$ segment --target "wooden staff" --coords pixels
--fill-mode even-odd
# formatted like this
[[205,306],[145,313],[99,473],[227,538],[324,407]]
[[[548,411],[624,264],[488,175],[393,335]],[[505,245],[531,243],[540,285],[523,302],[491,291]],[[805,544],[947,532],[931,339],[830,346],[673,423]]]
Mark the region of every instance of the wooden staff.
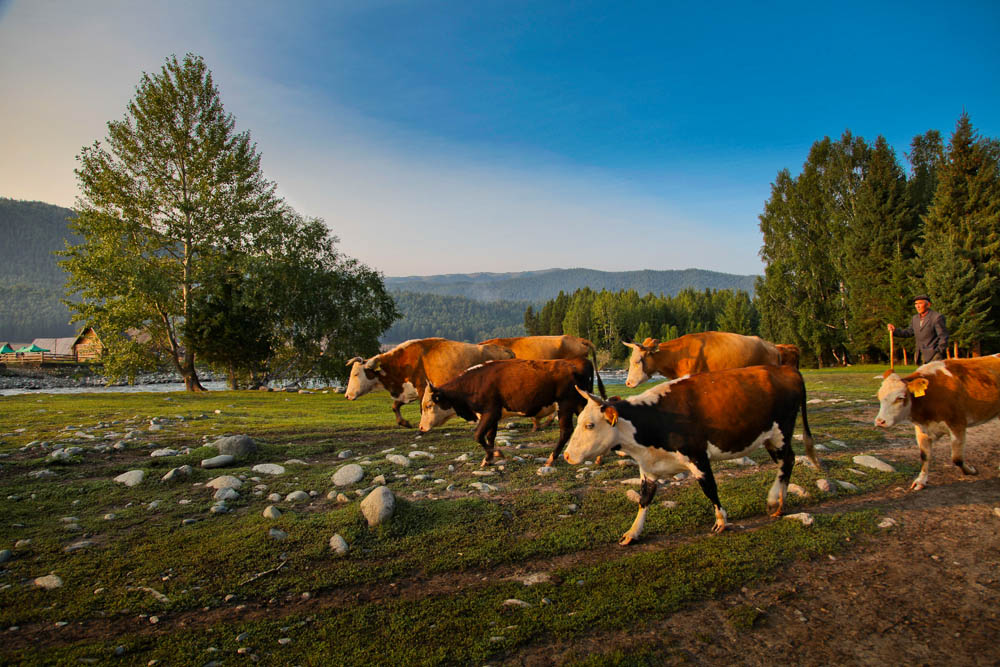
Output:
[[890,371],[894,370],[894,332],[890,328],[889,333],[890,357]]

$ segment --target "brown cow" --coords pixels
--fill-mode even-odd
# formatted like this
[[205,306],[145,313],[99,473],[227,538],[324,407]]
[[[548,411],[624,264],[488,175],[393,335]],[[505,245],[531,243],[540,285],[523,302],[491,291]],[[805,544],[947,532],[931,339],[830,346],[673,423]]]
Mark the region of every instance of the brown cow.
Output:
[[946,436],[951,444],[952,462],[966,474],[977,474],[976,468],[964,462],[964,448],[967,427],[981,424],[1000,416],[1000,354],[979,358],[936,361],[923,365],[905,378],[887,370],[878,393],[880,409],[875,421],[877,427],[888,427],[907,421],[914,423],[916,440],[920,450],[921,470],[910,486],[910,490],[920,490],[926,486],[933,442]]
[[413,426],[401,415],[400,406],[419,399],[423,394],[428,381],[443,384],[469,368],[487,361],[513,358],[513,354],[509,349],[494,345],[480,345],[453,341],[442,338],[426,338],[407,341],[384,353],[374,356],[367,360],[357,356],[346,363],[352,368],[345,394],[346,400],[353,400],[375,389],[382,388],[387,389],[394,400],[392,408],[398,424],[408,428]]
[[[576,389],[592,390],[595,376],[594,366],[586,359],[550,360],[526,360],[514,359],[486,363],[473,368],[441,386],[430,384],[421,411],[420,431],[425,432],[446,420],[453,411],[468,421],[479,420],[473,437],[487,452],[481,466],[489,465],[495,454],[503,454],[494,448],[497,426],[505,411],[531,416],[553,404],[557,404],[560,429],[559,439],[546,464],[552,466],[572,431],[574,417],[586,403]],[[604,395],[604,386],[597,374],[599,391]]]
[[[596,349],[592,342],[586,339],[570,335],[548,335],[544,336],[527,336],[489,339],[480,343],[498,345],[510,349],[517,359],[532,359],[541,360],[586,358],[589,353],[596,367]],[[534,432],[541,428],[540,418],[549,414],[540,412],[539,416],[532,417]],[[554,417],[549,419],[546,425],[552,421]]]
[[815,467],[820,468],[806,416],[806,395],[803,379],[796,369],[786,366],[755,366],[692,375],[660,384],[631,398],[602,401],[590,395],[567,446],[564,458],[573,465],[618,448],[638,462],[641,474],[640,509],[631,527],[619,541],[625,546],[639,537],[643,529],[647,510],[657,490],[657,480],[682,472],[690,472],[714,506],[716,520],[712,531],[720,532],[727,527],[727,515],[720,503],[710,461],[740,458],[763,444],[780,469],[766,499],[772,516],[781,514],[789,480],[795,461],[792,440],[797,414],[801,410],[806,454]]
[[786,346],[784,352],[775,345],[756,336],[746,336],[725,332],[710,331],[688,334],[672,340],[663,342],[647,338],[641,345],[623,341],[632,350],[626,384],[630,388],[636,387],[657,372],[669,379],[697,373],[758,365],[782,365],[783,358],[789,362],[784,365],[798,366],[798,347]]

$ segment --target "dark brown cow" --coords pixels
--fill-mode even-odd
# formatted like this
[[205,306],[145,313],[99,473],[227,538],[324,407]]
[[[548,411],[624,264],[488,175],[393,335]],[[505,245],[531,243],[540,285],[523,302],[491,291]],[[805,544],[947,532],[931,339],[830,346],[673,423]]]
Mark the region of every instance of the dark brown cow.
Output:
[[[447,419],[452,410],[468,421],[479,420],[473,436],[486,452],[482,467],[492,462],[494,454],[503,454],[494,448],[497,426],[505,411],[532,417],[552,404],[557,403],[560,429],[559,440],[546,463],[552,466],[572,432],[574,415],[580,411],[586,403],[577,389],[592,391],[595,375],[594,367],[588,359],[555,360],[513,360],[489,362],[471,369],[439,387],[431,384],[421,408],[420,430],[425,432]],[[604,396],[604,386],[597,374],[599,390]]]
[[659,384],[641,394],[621,400],[602,401],[590,395],[566,449],[565,458],[571,465],[595,458],[617,447],[639,464],[641,476],[640,509],[633,524],[620,541],[624,546],[639,538],[643,529],[647,510],[657,490],[657,480],[682,472],[690,472],[714,506],[716,521],[712,531],[720,532],[726,528],[727,515],[720,503],[710,461],[743,457],[763,444],[780,469],[768,495],[768,507],[772,516],[780,516],[795,459],[792,438],[798,411],[802,414],[805,452],[815,466],[819,467],[806,415],[806,394],[803,380],[798,370],[787,366],[755,366],[693,375]]
[[946,438],[950,441],[952,462],[966,474],[977,474],[976,469],[964,461],[964,449],[967,427],[984,423],[1000,416],[1000,354],[979,358],[936,361],[924,365],[904,378],[888,370],[878,393],[880,408],[874,425],[885,428],[908,421],[913,422],[922,465],[920,473],[910,486],[911,490],[919,490],[925,487],[928,477],[932,446],[937,439]]
[[428,381],[442,384],[457,376],[470,367],[491,360],[510,359],[514,355],[508,348],[492,345],[479,345],[448,340],[443,338],[424,338],[405,342],[387,352],[375,356],[367,360],[357,357],[346,362],[352,368],[345,395],[348,400],[353,400],[373,390],[381,388],[387,389],[394,400],[392,408],[398,424],[405,427],[411,427],[410,423],[402,417],[399,407],[422,397]]
[[747,336],[726,332],[710,331],[688,334],[662,343],[654,339],[647,339],[641,344],[624,341],[633,351],[630,360],[626,385],[632,389],[652,377],[657,372],[669,379],[697,373],[758,365],[782,365],[783,355],[788,365],[798,367],[798,349],[795,345],[784,346],[784,352],[777,346],[756,336]]

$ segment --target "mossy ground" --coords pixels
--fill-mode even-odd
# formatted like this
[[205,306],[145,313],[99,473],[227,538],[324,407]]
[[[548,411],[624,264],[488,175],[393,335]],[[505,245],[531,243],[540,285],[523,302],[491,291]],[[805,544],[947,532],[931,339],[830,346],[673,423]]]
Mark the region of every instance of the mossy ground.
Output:
[[[0,398],[0,547],[14,551],[0,575],[0,657],[45,665],[107,658],[121,645],[124,663],[198,664],[236,660],[239,648],[268,664],[466,664],[502,661],[547,642],[633,627],[767,576],[785,564],[837,552],[877,523],[872,512],[825,512],[811,526],[765,519],[765,497],[777,470],[763,451],[754,456],[759,466],[716,465],[721,497],[732,522],[751,526],[711,537],[712,511],[696,483],[689,480],[663,486],[647,521],[644,547],[624,550],[615,544],[637,508],[624,494],[638,469],[623,460],[572,468],[562,463],[551,476],[536,473],[558,436],[555,427],[533,434],[524,420],[502,432],[507,458],[486,477],[476,476],[482,455],[464,422],[452,422],[426,435],[395,427],[384,392],[350,402],[336,394],[220,392],[204,394],[34,394]],[[858,472],[850,457],[882,442],[884,436],[859,419],[858,410],[874,410],[874,369],[805,372],[810,399],[810,424],[818,442],[841,441],[823,454],[824,472],[797,465],[792,480],[810,491],[807,497],[789,496],[785,512],[810,511],[834,496],[815,488],[819,476],[853,482],[858,491],[835,490],[835,496],[862,494],[905,482],[916,470],[902,465],[897,473]],[[389,524],[371,531],[360,514],[358,490],[384,474],[399,503]],[[226,470],[202,470],[198,462],[216,453],[204,443],[234,432],[249,434],[259,443],[260,451]],[[246,477],[227,514],[211,515],[212,493],[203,483],[222,473]],[[627,652],[610,646],[607,654],[581,657],[583,664],[648,664],[663,648]],[[309,504],[274,503],[284,512],[276,521],[262,517],[267,493],[316,492]],[[344,463],[362,463],[366,478],[351,488],[335,489],[330,475]],[[195,467],[192,478],[172,485],[159,480],[166,471],[184,463]],[[250,471],[253,464],[302,459],[274,477]],[[66,463],[47,460],[48,451],[59,445],[79,446],[84,451]],[[417,451],[429,453],[406,468],[387,462],[385,454]],[[146,471],[145,482],[130,489],[111,480],[132,468]],[[46,592],[31,583],[49,572],[62,577],[63,587]],[[131,429],[139,432],[122,451],[95,452],[94,446],[119,442]],[[327,545],[334,532],[346,538],[351,552],[337,558]],[[152,448],[191,449],[176,457],[150,458]],[[546,572],[547,580],[528,587],[520,579],[532,572]],[[753,626],[756,615],[734,614],[731,623]],[[484,494],[469,486],[480,480],[497,488]],[[85,538],[92,545],[69,553],[64,548]],[[44,480],[28,476],[44,467],[56,475]],[[288,533],[282,542],[268,536],[272,526]],[[348,503],[326,497],[330,490],[348,495]],[[509,598],[531,606],[505,606]],[[609,393],[633,393],[617,385]],[[163,428],[148,430],[154,417]],[[403,408],[413,420],[415,406]]]

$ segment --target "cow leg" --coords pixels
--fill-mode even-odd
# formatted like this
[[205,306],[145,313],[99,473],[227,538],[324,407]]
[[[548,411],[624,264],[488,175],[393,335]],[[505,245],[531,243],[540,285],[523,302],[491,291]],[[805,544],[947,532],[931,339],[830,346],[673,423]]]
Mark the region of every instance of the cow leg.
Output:
[[978,474],[976,468],[964,462],[964,451],[966,430],[964,425],[961,425],[951,431],[952,441],[951,439],[952,462],[962,470],[964,474],[970,475],[974,475]]
[[392,409],[396,417],[396,421],[398,425],[407,428],[412,428],[412,424],[401,415],[400,407],[406,403],[398,400],[394,400],[392,407]]
[[930,435],[922,430],[919,425],[915,425],[915,433],[916,439],[920,452],[921,464],[921,468],[920,472],[910,485],[910,490],[917,491],[925,488],[928,477],[932,447],[932,439]]
[[560,408],[558,411],[560,434],[556,445],[546,462],[546,466],[553,466],[573,432],[573,411],[569,409],[564,409]]
[[781,516],[791,473],[794,466],[795,457],[790,441],[782,446],[777,453],[781,458],[779,471],[773,484],[768,494],[767,503],[770,516],[776,518]]
[[693,460],[699,471],[699,475],[696,478],[707,498],[712,502],[716,520],[711,532],[718,533],[723,532],[727,526],[727,514],[721,505],[718,495],[717,486],[709,462],[707,453],[703,453]]
[[619,545],[626,546],[637,540],[643,531],[647,511],[656,493],[658,486],[655,478],[647,477],[643,472],[640,490],[639,510],[631,527],[619,540]]
[[489,410],[481,415],[474,434],[474,438],[484,449],[486,453],[480,467],[486,467],[492,463],[495,451],[493,444],[495,440],[497,425],[500,419],[502,412],[499,410]]

